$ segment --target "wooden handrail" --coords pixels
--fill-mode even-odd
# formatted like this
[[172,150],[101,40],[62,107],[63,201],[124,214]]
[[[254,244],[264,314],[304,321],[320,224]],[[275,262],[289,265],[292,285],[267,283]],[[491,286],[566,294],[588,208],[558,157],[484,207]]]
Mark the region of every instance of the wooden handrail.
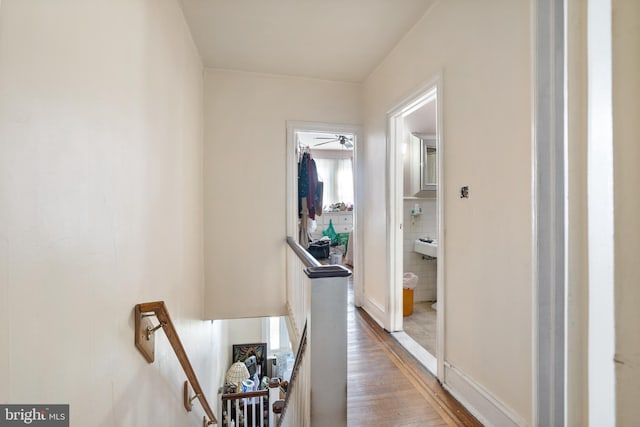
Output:
[[221,400],[236,400],[246,398],[251,398],[263,396],[268,396],[270,390],[266,389],[255,391],[249,392],[229,393],[222,394]]
[[136,323],[145,314],[152,313],[156,316],[170,343],[186,375],[189,382],[209,419],[206,425],[217,424],[216,418],[206,398],[180,339],[171,319],[167,308],[164,301],[158,301],[136,304]]
[[295,358],[291,376],[287,388],[283,405],[281,410],[280,417],[278,421],[278,427],[280,427],[284,421],[286,412],[290,399],[292,395],[292,391],[296,381],[298,371],[300,368],[301,361],[304,356],[307,342],[307,323],[305,323],[299,346]]
[[296,254],[306,267],[318,267],[322,265],[304,248],[292,237],[288,236],[286,240],[288,244],[291,248]]

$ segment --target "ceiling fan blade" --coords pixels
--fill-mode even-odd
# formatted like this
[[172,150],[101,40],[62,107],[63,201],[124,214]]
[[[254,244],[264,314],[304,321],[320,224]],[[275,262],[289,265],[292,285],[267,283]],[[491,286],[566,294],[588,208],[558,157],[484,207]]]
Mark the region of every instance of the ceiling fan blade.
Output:
[[314,144],[314,146],[318,146],[326,144],[333,142],[339,141],[338,139],[335,139],[326,141],[316,144]]
[[333,137],[316,137],[313,139],[338,139],[335,136]]
[[352,140],[347,140],[343,145],[347,148],[353,148],[354,146],[353,142],[350,141]]

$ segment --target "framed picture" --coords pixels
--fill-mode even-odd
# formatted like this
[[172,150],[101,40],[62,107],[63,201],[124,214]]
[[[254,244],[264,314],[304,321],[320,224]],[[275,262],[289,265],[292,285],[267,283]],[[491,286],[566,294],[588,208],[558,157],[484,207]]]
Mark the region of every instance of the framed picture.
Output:
[[254,343],[250,344],[232,344],[232,362],[234,363],[238,361],[244,362],[249,356],[256,355],[257,371],[259,380],[266,375],[267,359],[267,347],[266,343]]

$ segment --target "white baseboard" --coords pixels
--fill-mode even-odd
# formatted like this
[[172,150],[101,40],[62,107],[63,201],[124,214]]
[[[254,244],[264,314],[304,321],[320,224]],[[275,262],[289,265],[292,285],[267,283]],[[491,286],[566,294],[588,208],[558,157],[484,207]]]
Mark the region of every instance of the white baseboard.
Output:
[[385,319],[386,315],[384,307],[369,297],[365,295],[365,299],[364,303],[363,308],[383,329],[387,329],[386,328],[382,319]]
[[402,345],[404,349],[417,359],[427,370],[435,376],[437,376],[437,359],[411,337],[403,331],[393,332],[390,334]]
[[528,425],[525,420],[506,405],[494,397],[485,389],[452,365],[445,362],[444,388],[450,393],[485,426],[508,427],[523,427]]

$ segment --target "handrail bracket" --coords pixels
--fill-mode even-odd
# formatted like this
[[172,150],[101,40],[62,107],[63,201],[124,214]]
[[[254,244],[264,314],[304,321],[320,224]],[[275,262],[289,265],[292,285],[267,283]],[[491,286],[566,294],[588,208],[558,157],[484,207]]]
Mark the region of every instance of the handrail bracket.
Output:
[[147,361],[149,363],[153,363],[155,358],[155,336],[154,332],[159,328],[163,326],[163,321],[156,327],[154,327],[149,314],[141,312],[140,305],[135,305],[135,345]]
[[146,331],[146,336],[147,340],[151,340],[150,339],[156,331],[162,327],[164,327],[166,326],[166,322],[160,322],[158,325],[152,328],[149,326],[147,326]]
[[[198,399],[206,415],[203,419],[203,427],[218,423],[216,418],[206,398],[186,352],[181,342],[164,301],[154,301],[135,305],[134,311],[135,325],[135,346],[149,363],[153,363],[155,358],[155,332],[162,328],[176,356],[186,375],[187,379],[184,383],[184,406],[187,411],[191,411],[193,401]],[[156,327],[152,324],[151,317],[156,317],[159,323]],[[191,386],[195,394],[194,396],[189,396],[189,386]]]
[[185,380],[183,390],[183,397],[184,405],[185,409],[189,412],[191,412],[193,407],[193,401],[201,396],[200,394],[196,394],[190,397],[189,394],[189,382]]

